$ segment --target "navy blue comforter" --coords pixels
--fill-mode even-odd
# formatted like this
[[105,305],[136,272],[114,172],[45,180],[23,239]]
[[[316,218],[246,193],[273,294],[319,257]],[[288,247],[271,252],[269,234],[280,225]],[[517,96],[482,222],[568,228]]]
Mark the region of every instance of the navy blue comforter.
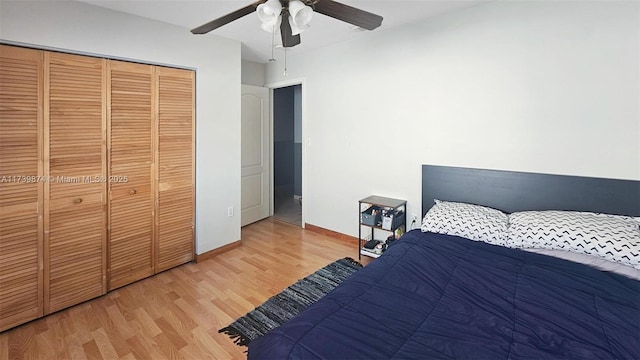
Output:
[[587,266],[555,258],[468,240],[460,237],[411,231],[398,241],[383,255],[349,278],[333,291],[291,321],[249,344],[248,359],[569,359],[640,359],[640,282],[621,276],[596,270]]

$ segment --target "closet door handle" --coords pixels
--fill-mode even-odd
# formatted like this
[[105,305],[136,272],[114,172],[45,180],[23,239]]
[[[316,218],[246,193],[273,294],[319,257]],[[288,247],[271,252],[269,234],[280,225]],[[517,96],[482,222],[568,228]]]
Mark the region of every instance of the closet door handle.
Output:
[[137,192],[137,190],[133,189],[129,191],[130,196],[131,195],[135,195]]
[[83,199],[81,198],[76,198],[78,199],[74,199],[73,202],[73,203],[78,204],[82,203],[83,201]]

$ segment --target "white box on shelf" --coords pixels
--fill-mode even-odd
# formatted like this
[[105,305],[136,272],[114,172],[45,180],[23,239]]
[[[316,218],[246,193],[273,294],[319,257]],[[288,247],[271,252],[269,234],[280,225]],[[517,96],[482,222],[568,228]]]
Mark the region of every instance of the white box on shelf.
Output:
[[382,219],[382,229],[387,230],[391,230],[393,221],[393,215],[389,216],[383,216]]

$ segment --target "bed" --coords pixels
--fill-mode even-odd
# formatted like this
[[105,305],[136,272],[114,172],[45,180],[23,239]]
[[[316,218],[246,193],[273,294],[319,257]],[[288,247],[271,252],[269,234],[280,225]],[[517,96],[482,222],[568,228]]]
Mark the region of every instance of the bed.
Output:
[[[380,257],[346,280],[333,291],[292,320],[249,344],[248,359],[546,359],[640,359],[640,281],[618,272],[606,271],[578,262],[525,250],[522,243],[510,244],[507,236],[479,222],[462,226],[475,239],[435,230],[444,223],[456,222],[465,216],[439,218],[431,215],[460,202],[466,208],[480,206],[503,213],[517,225],[521,213],[526,221],[539,210],[572,210],[620,215],[611,221],[622,219],[626,225],[640,215],[640,182],[617,180],[446,167],[425,165],[423,169],[423,229],[409,231]],[[616,230],[613,241],[589,238],[587,248],[576,247],[584,257],[633,269],[638,260],[633,257],[639,245],[625,238],[626,234]],[[587,243],[579,239],[549,244],[570,247]],[[527,222],[522,231],[538,230]],[[555,217],[538,224],[544,226],[556,221]],[[523,242],[532,241],[530,235],[522,235]],[[632,244],[628,249],[622,249],[620,244]],[[512,232],[512,223],[508,223],[507,233]],[[589,215],[599,221],[603,215]],[[563,248],[562,253],[578,253]],[[445,200],[434,206],[434,199]],[[628,230],[635,236],[633,225]]]

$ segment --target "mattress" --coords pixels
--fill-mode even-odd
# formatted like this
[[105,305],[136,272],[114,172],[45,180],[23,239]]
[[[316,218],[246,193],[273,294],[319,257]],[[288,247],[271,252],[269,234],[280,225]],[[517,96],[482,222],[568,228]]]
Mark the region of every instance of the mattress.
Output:
[[409,232],[391,246],[386,253],[346,280],[333,291],[292,320],[249,344],[248,359],[517,359],[525,358],[546,359],[570,358],[581,359],[640,359],[640,282],[626,277],[562,259],[470,240],[460,237],[414,230]]

